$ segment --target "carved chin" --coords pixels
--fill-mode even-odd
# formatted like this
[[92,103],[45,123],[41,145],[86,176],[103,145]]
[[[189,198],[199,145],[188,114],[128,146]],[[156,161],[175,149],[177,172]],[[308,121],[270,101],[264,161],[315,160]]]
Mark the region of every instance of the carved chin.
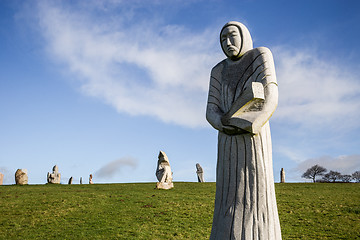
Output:
[[229,58],[233,60],[240,58],[238,56],[239,52],[237,51],[230,51],[232,52],[227,52],[226,54],[228,57]]

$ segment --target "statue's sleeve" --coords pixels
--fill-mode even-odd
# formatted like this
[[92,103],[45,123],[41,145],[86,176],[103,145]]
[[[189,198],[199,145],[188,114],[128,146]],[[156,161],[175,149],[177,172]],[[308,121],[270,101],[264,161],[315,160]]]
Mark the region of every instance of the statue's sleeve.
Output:
[[220,131],[222,130],[223,126],[221,121],[221,117],[222,117],[224,113],[222,109],[221,108],[221,101],[220,103],[221,95],[221,83],[220,78],[218,73],[220,72],[219,65],[217,65],[212,69],[211,74],[209,88],[208,99],[206,113],[206,118],[209,123],[216,129]]
[[273,57],[271,51],[267,48],[261,47],[253,50],[258,52],[260,56],[254,63],[257,70],[255,71],[253,81],[262,83],[264,90],[264,97],[265,99],[263,105],[259,111],[254,111],[253,113],[255,116],[253,124],[253,133],[258,133],[263,125],[268,121],[274,112],[278,104],[278,88]]
[[276,77],[274,62],[273,57],[271,52],[268,48],[262,47],[258,49],[262,53],[264,70],[258,75],[256,81],[262,82],[264,89],[264,95],[265,99],[264,104],[258,116],[255,121],[257,121],[257,125],[262,126],[268,121],[274,112],[278,104],[278,87]]

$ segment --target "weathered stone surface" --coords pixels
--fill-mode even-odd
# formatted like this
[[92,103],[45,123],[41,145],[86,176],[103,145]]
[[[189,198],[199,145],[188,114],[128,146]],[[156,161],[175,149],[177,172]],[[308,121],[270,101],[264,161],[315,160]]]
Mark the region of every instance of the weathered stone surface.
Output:
[[73,180],[73,176],[72,178],[71,176],[68,182],[68,184],[72,184]]
[[51,173],[48,172],[47,177],[47,182],[49,183],[56,184],[60,184],[61,175],[58,171],[58,168],[56,164],[53,168],[53,172]]
[[93,180],[93,177],[91,173],[89,176],[89,184],[94,184],[92,178]]
[[161,182],[157,182],[156,188],[158,189],[162,189],[167,190],[173,188],[174,186],[172,182],[171,183]]
[[278,99],[278,90],[273,59],[270,49],[263,47],[253,48],[251,36],[247,28],[239,22],[228,22],[222,29],[220,33],[220,44],[227,58],[220,62],[212,69],[211,74],[206,117],[209,123],[218,131],[218,154],[215,205],[212,229],[210,239],[257,239],[276,240],[281,239],[281,233],[276,202],[272,166],[272,152],[269,119],[277,107]]
[[167,155],[162,151],[160,151],[158,157],[158,161],[156,173],[156,176],[159,182],[159,183],[163,183],[161,184],[157,184],[156,188],[161,189],[169,189],[173,187],[172,178],[172,174],[169,161]]
[[282,168],[280,172],[280,177],[281,181],[279,182],[284,183],[285,183],[285,172],[283,168]]
[[198,181],[199,182],[206,182],[204,181],[203,170],[199,163],[197,163],[196,166],[197,172],[196,170]]
[[80,177],[80,184],[82,184],[82,177]]
[[28,184],[28,173],[27,169],[17,169],[17,170],[15,174],[15,183],[18,185],[23,185]]
[[0,171],[0,185],[3,185],[4,173],[3,175]]

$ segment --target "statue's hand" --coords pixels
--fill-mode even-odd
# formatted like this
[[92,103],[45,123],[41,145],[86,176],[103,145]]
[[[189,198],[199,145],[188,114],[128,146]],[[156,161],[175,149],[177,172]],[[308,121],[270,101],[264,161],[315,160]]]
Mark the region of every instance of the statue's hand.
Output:
[[231,126],[227,125],[224,125],[223,128],[223,132],[228,135],[235,135],[245,133],[245,131],[241,129]]

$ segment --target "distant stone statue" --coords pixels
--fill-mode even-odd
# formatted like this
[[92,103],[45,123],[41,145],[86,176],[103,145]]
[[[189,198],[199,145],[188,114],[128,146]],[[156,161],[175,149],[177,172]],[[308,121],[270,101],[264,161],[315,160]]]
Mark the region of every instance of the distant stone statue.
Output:
[[56,164],[53,168],[53,172],[51,173],[48,172],[47,177],[47,182],[49,183],[56,184],[60,184],[60,181],[61,175],[58,171],[58,168]]
[[156,176],[159,182],[157,184],[156,188],[159,189],[169,189],[173,188],[172,175],[172,174],[169,161],[167,155],[162,151],[160,151],[158,157],[158,161],[156,173]]
[[71,176],[68,182],[69,185],[71,185],[73,180],[73,176],[72,178]]
[[80,184],[82,184],[82,177],[80,177]]
[[196,170],[198,181],[199,182],[206,182],[204,181],[203,170],[199,163],[197,163],[196,166],[197,172]]
[[0,185],[3,185],[4,173],[3,175],[0,171]]
[[16,173],[15,174],[15,181],[16,185],[23,185],[28,184],[28,173],[27,169],[17,169]]
[[281,181],[279,182],[284,183],[285,183],[285,172],[283,167],[280,172],[280,177]]
[[278,90],[273,59],[270,49],[263,47],[253,48],[251,36],[247,28],[239,22],[230,22],[225,24],[220,33],[220,43],[223,51],[227,57],[212,69],[211,74],[206,116],[208,121],[218,132],[218,150],[215,205],[210,239],[251,239],[276,240],[281,239],[281,233],[275,194],[272,161],[272,150],[269,119],[277,107],[278,99]]
[[93,180],[93,177],[91,173],[89,176],[89,184],[94,184],[92,178]]

